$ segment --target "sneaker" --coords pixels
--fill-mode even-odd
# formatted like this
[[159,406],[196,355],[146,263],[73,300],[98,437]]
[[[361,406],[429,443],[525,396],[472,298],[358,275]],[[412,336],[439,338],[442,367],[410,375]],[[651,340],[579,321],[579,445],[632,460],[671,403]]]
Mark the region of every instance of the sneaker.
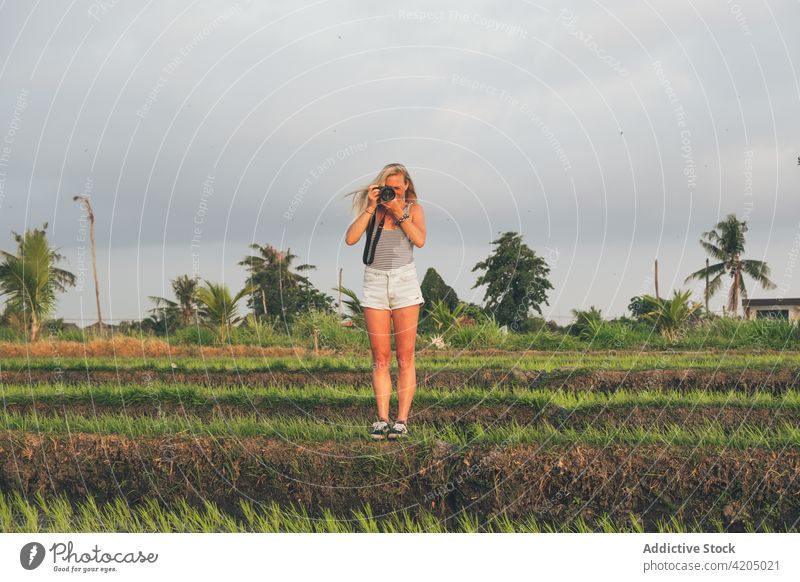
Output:
[[384,421],[377,421],[372,424],[372,428],[370,432],[371,438],[375,440],[384,440],[389,432],[389,426],[388,422]]
[[396,420],[388,434],[388,439],[395,439],[408,436],[408,431],[406,423]]

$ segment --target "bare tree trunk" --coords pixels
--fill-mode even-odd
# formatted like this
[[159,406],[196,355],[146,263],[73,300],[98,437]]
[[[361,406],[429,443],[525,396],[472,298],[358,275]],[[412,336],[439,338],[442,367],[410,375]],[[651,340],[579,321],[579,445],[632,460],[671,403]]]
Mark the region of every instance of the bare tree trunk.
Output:
[[104,335],[104,326],[102,318],[101,311],[99,288],[99,284],[96,260],[96,249],[94,229],[94,213],[89,199],[85,196],[80,195],[72,197],[74,201],[82,200],[86,205],[88,214],[90,230],[90,240],[93,268],[93,275],[95,287],[96,304],[98,324],[98,334]]
[[96,304],[98,323],[98,330],[101,337],[104,333],[104,326],[101,313],[101,308],[99,290],[99,284],[96,259],[96,249],[94,229],[94,215],[87,199],[87,204],[89,208],[90,232],[90,238],[93,267],[93,274],[95,286]]
[[659,294],[658,275],[658,261],[659,260],[655,259],[655,267],[654,271],[655,281],[655,290],[656,298],[658,299],[660,298]]
[[263,311],[263,318],[266,319],[267,315],[267,308],[265,296],[265,292],[262,286],[261,291],[261,295]]
[[709,314],[709,303],[708,305],[709,297],[709,271],[708,273],[709,265],[709,260],[710,259],[706,258],[706,262],[705,285],[705,293],[704,291],[705,299],[705,309],[707,314]]
[[342,273],[344,269],[340,268],[339,273],[338,297],[338,306],[339,320],[341,320],[343,315],[342,302]]
[[38,340],[39,332],[40,328],[40,324],[39,320],[34,311],[31,311],[30,336],[30,342],[34,342]]
[[729,305],[729,310],[733,312],[735,318],[738,316],[738,307],[739,289],[739,285],[741,274],[741,267],[739,261],[739,255],[737,254],[735,261],[736,268],[735,269],[733,288],[731,296],[731,305]]

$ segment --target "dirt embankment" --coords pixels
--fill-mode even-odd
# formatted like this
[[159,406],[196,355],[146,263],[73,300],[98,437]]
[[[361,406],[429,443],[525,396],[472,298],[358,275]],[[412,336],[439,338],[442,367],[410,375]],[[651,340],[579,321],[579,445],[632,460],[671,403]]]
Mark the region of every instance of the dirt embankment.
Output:
[[[457,390],[465,387],[542,388],[611,393],[620,390],[635,392],[648,390],[701,391],[727,392],[732,390],[750,393],[759,391],[780,394],[800,386],[800,369],[786,368],[773,371],[747,370],[743,371],[685,370],[648,370],[631,372],[614,370],[600,370],[589,372],[579,372],[564,370],[546,371],[527,371],[514,368],[508,371],[485,369],[461,371],[417,372],[418,387]],[[52,383],[80,384],[84,383],[145,384],[153,382],[186,383],[223,387],[242,387],[262,385],[303,386],[308,385],[344,385],[370,387],[372,380],[370,371],[278,371],[274,372],[256,371],[205,372],[159,371],[143,369],[95,370],[32,370],[0,372],[0,382],[9,384]]]
[[[161,338],[147,337],[139,338],[121,335],[108,338],[99,338],[89,334],[85,341],[52,339],[48,337],[32,343],[0,341],[0,358],[107,357],[135,358],[166,357],[230,358],[253,357],[306,357],[315,354],[314,350],[301,344],[309,338],[298,338],[294,345],[280,346],[266,346],[239,344],[212,346],[170,343]],[[457,358],[464,355],[483,357],[529,357],[548,358],[556,354],[560,356],[571,355],[581,359],[586,354],[586,350],[509,350],[498,348],[477,349],[467,348],[450,348],[439,350],[420,337],[417,343],[416,355],[446,358]],[[629,353],[672,356],[677,350],[652,350],[645,347],[624,350],[606,349],[591,349],[590,354],[601,356],[614,356]],[[719,353],[729,356],[738,352],[765,354],[780,354],[781,350],[757,349],[740,350],[714,347],[696,351],[681,349],[680,354],[698,354]],[[363,349],[337,349],[321,348],[316,355],[335,357],[359,353],[368,358],[370,352],[366,342]]]
[[236,515],[240,497],[259,502],[300,503],[315,515],[327,507],[340,516],[369,502],[376,516],[402,508],[426,507],[449,517],[465,510],[485,518],[504,510],[513,520],[533,516],[542,521],[569,522],[579,516],[590,521],[604,514],[626,522],[630,512],[642,518],[651,530],[655,520],[676,517],[689,524],[697,521],[711,529],[714,519],[737,531],[745,521],[759,527],[796,528],[800,520],[800,450],[772,450],[695,449],[623,446],[599,447],[580,445],[570,447],[502,446],[458,447],[441,442],[430,448],[390,442],[316,443],[308,446],[271,439],[218,439],[175,436],[131,439],[118,435],[73,434],[66,436],[0,432],[0,486],[4,490],[66,494],[75,501],[91,493],[101,502],[122,495],[132,504],[151,496],[166,503],[183,497],[195,505],[209,499]]
[[[178,358],[188,357],[207,358],[278,357],[307,357],[314,352],[300,345],[284,347],[264,347],[240,344],[221,346],[207,346],[176,344],[171,345],[162,339],[152,338],[137,339],[132,337],[118,336],[111,339],[94,338],[83,342],[79,341],[44,339],[33,343],[11,342],[0,342],[0,358],[90,358],[94,357],[147,358],[167,357]],[[320,351],[320,355],[336,355],[335,351]]]

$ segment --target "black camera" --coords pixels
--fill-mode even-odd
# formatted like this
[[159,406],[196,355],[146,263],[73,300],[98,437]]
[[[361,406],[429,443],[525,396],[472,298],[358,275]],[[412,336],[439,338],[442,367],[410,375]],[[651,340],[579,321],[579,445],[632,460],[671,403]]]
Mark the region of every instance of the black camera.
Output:
[[394,199],[396,196],[394,188],[388,186],[384,186],[380,188],[379,197],[380,203],[384,203]]

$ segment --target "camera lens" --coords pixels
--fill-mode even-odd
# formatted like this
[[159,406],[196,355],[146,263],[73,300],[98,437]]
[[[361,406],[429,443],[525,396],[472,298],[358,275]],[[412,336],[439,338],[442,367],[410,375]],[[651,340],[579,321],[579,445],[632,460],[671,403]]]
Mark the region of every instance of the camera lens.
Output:
[[393,188],[388,186],[384,186],[380,189],[379,196],[381,202],[386,202],[391,200],[395,198],[396,194]]
[[383,186],[379,193],[380,200],[384,202],[391,200],[395,197],[395,193],[393,188],[387,186]]

